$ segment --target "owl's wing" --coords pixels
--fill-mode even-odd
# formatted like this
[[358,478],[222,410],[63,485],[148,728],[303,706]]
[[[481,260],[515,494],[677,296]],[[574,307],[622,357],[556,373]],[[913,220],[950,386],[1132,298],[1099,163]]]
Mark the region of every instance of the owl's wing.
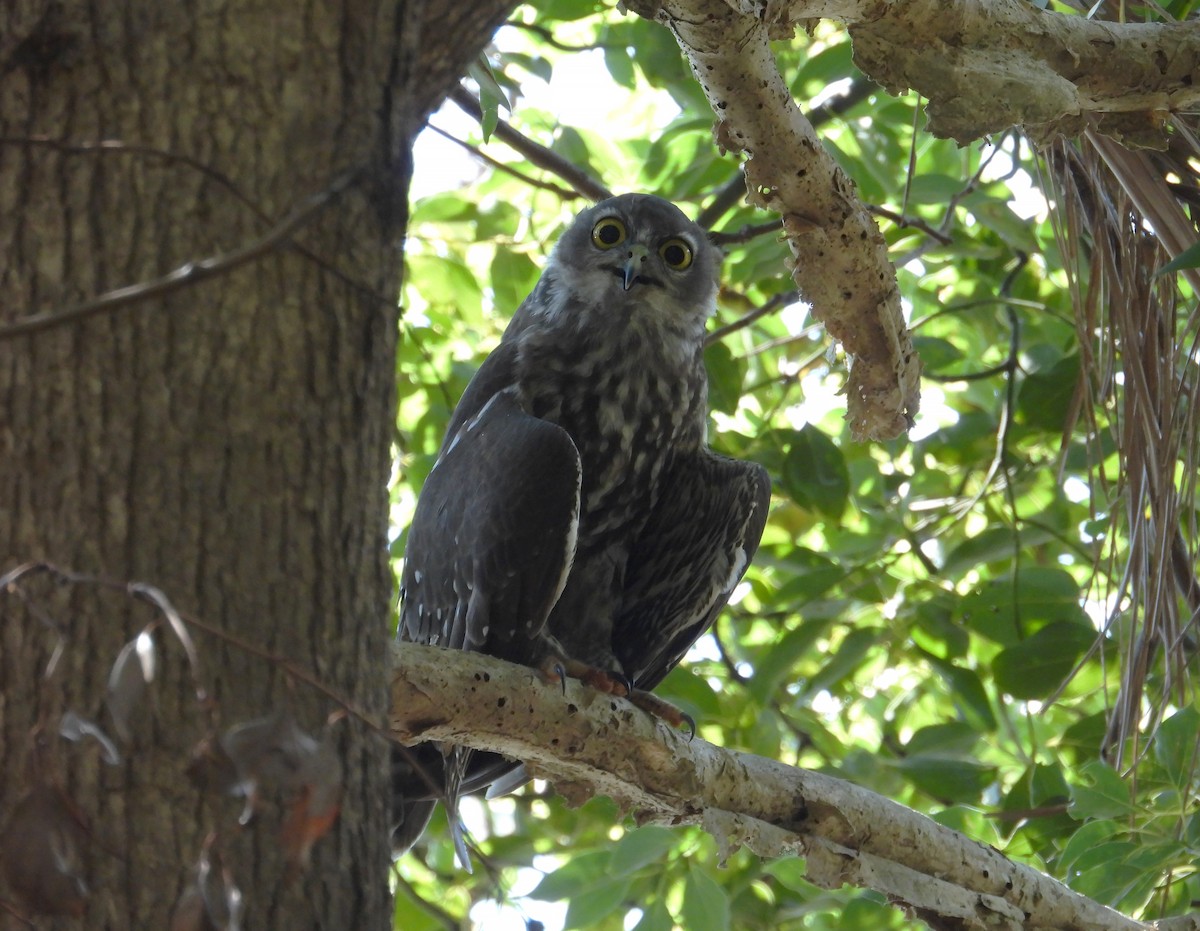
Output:
[[[705,449],[676,459],[663,480],[664,491],[627,561],[622,608],[614,620],[612,638],[614,652],[637,689],[648,690],[657,685],[715,620],[755,554],[765,523],[771,495],[770,475],[760,465],[722,457]],[[531,778],[523,765],[489,774],[488,799],[514,791]]]
[[422,490],[406,546],[399,635],[402,639],[479,652],[534,666],[544,657],[543,634],[546,619],[561,591],[573,558],[578,520],[581,470],[578,452],[565,430],[525,413],[512,387],[495,393],[452,432]]
[[[578,451],[565,430],[529,415],[521,405],[515,388],[505,385],[504,355],[499,361],[480,369],[456,411],[448,437],[420,495],[406,546],[398,635],[400,639],[480,652],[537,667],[550,651],[543,633],[549,612],[560,595],[574,557],[578,522],[581,467]],[[459,795],[479,790],[518,764],[492,754],[476,754],[460,746],[422,747],[393,753],[394,845],[402,852],[421,835],[439,794],[445,799],[460,863],[471,869],[456,812]]]
[[769,474],[759,464],[735,460],[702,449],[676,458],[661,481],[663,491],[628,559],[622,608],[614,622],[613,648],[626,673],[639,689],[649,690],[659,683],[717,618],[755,554],[766,521],[771,489]]

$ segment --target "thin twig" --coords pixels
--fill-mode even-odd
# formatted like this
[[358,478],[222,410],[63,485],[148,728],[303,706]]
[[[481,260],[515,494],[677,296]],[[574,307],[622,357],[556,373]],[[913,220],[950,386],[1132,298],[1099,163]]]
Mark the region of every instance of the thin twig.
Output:
[[414,902],[428,915],[436,922],[448,931],[456,931],[461,926],[458,918],[435,903],[428,900],[421,896],[410,882],[401,875],[394,862],[392,870],[392,878],[398,888],[403,889]]
[[505,173],[531,186],[550,191],[564,200],[570,201],[580,197],[579,192],[556,185],[550,182],[541,180],[519,170],[487,154],[477,147],[430,123],[428,128],[449,141],[458,145],[495,170]]
[[799,300],[799,291],[794,290],[774,295],[761,305],[753,309],[741,317],[710,332],[705,339],[705,345],[710,345],[724,338],[732,333],[747,327],[757,320]]
[[614,43],[570,44],[558,40],[551,29],[534,23],[527,23],[516,20],[509,20],[502,25],[519,29],[532,33],[538,37],[547,45],[560,50],[570,52],[583,52],[601,49],[619,49],[623,47]]
[[61,311],[32,315],[0,328],[0,340],[42,331],[75,322],[169,293],[204,280],[225,274],[238,267],[273,251],[314,218],[358,179],[362,169],[357,168],[344,173],[325,189],[305,199],[299,206],[263,236],[243,248],[186,263],[163,276],[106,292],[93,299]]
[[65,139],[56,139],[46,136],[37,135],[26,137],[0,136],[0,145],[27,148],[46,148],[69,154],[126,154],[160,159],[169,163],[183,165],[198,172],[216,183],[249,208],[261,219],[268,219],[262,211],[234,182],[229,176],[210,165],[188,155],[170,150],[111,139],[84,142]]
[[[264,223],[270,223],[271,217],[256,203],[227,175],[213,166],[187,155],[166,149],[114,140],[105,140],[84,142],[40,136],[25,137],[0,137],[0,145],[47,148],[69,154],[103,154],[128,155],[160,159],[171,164],[179,164],[194,170],[224,189],[236,200],[250,210],[257,219]],[[369,285],[359,281],[321,256],[298,244],[293,244],[295,251],[355,290],[386,307],[395,306],[395,296],[382,295]]]
[[920,218],[912,217],[879,205],[871,204],[864,204],[868,211],[875,215],[883,217],[892,221],[902,228],[910,228],[919,230],[944,245],[949,245],[953,242],[952,238]]
[[[1005,464],[1016,402],[1016,375],[1019,368],[1020,320],[1015,308],[1010,304],[1005,305],[1010,327],[1010,342],[1008,356],[1004,364],[1006,372],[1006,390],[1000,413],[1000,419],[995,453],[979,489],[959,510],[960,517],[966,515],[983,497],[1001,470],[1005,471],[1005,486],[1012,485]],[[1028,262],[1028,254],[1018,251],[1016,264],[1006,277],[998,292],[1003,295],[1009,291],[1015,278]],[[1016,599],[1014,594],[1014,618],[1017,611]],[[1014,569],[1014,582],[1019,573]]]
[[[189,626],[202,631],[247,654],[263,660],[289,677],[311,688],[335,704],[348,715],[361,723],[374,733],[391,742],[390,733],[385,724],[376,721],[315,675],[287,659],[238,635],[215,626],[183,611],[176,611],[175,615]],[[25,574],[46,573],[65,583],[75,585],[91,585],[147,600],[163,611],[163,603],[149,594],[158,590],[139,582],[124,582],[74,572],[46,562],[30,562],[19,566],[0,577],[0,594],[13,593],[11,589]]]
[[[581,195],[596,201],[605,200],[612,196],[612,192],[601,183],[569,161],[545,146],[530,139],[503,120],[498,120],[494,134],[536,166],[550,172],[569,184]],[[459,85],[449,94],[449,99],[474,119],[482,121],[482,111],[478,102],[467,89]]]
[[771,233],[782,234],[783,230],[781,221],[777,219],[759,224],[748,224],[735,231],[729,232],[712,232],[708,234],[708,240],[717,246],[721,246],[744,243],[763,235]]

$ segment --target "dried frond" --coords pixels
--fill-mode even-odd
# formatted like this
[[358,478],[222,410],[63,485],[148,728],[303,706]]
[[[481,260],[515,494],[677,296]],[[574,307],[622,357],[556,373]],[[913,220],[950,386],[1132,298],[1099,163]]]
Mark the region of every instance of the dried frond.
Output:
[[[1049,171],[1045,182],[1056,205],[1055,229],[1069,279],[1082,360],[1079,417],[1083,419],[1090,452],[1093,517],[1107,517],[1111,526],[1097,558],[1093,597],[1110,607],[1105,637],[1121,658],[1120,691],[1112,698],[1106,753],[1120,764],[1136,759],[1170,706],[1190,701],[1195,690],[1188,677],[1200,613],[1200,586],[1196,578],[1198,538],[1195,499],[1198,462],[1200,311],[1193,296],[1200,291],[1200,273],[1183,272],[1193,291],[1188,309],[1175,276],[1156,276],[1157,269],[1198,237],[1186,205],[1200,188],[1194,168],[1200,153],[1190,127],[1180,126],[1167,153],[1132,152],[1103,137],[1086,134],[1077,142],[1058,141],[1044,153]],[[1116,470],[1105,450],[1116,449]]]

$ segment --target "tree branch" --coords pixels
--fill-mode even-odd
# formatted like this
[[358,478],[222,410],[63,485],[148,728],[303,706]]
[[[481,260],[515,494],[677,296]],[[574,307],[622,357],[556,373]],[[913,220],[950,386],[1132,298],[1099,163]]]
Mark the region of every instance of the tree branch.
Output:
[[598,793],[609,795],[642,823],[701,824],[718,839],[724,856],[743,844],[763,857],[799,853],[807,858],[808,879],[828,889],[848,883],[876,890],[941,927],[1142,931],[1155,927],[1124,917],[1032,869],[894,802],[842,780],[691,739],[626,702],[568,681],[565,695],[532,670],[480,655],[406,643],[393,646],[391,733],[404,744],[444,739],[524,760],[531,773],[547,778],[574,805]]
[[775,63],[766,25],[756,16],[737,13],[721,0],[627,0],[628,7],[671,28],[719,119],[715,137],[724,150],[746,153],[745,171],[749,202],[780,213],[795,260],[795,282],[831,336],[841,341],[852,362],[847,385],[847,417],[856,438],[889,439],[904,433],[918,410],[920,365],[902,316],[899,291],[883,237],[856,193],[854,184],[825,149],[795,103]]
[[[528,138],[503,120],[498,120],[494,134],[535,166],[550,172],[569,184],[580,195],[597,202],[612,196],[612,192],[586,172],[550,149]],[[451,91],[448,98],[474,119],[482,121],[482,111],[478,102],[467,89],[460,85]]]
[[[795,0],[770,6],[770,26],[777,30],[819,17],[846,22],[853,40],[855,64],[894,95],[913,88],[928,98],[929,131],[962,144],[1018,125],[1040,143],[1061,135],[1073,136],[1089,127],[1137,147],[1166,148],[1166,114],[1194,108],[1200,99],[1200,23],[1114,23],[1048,11],[1021,0],[828,0]],[[765,5],[758,0],[729,0],[736,9],[757,14]]]

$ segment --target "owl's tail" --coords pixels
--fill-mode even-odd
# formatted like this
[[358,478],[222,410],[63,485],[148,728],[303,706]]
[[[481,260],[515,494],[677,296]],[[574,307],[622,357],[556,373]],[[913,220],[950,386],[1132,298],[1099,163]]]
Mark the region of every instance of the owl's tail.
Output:
[[395,746],[392,751],[392,768],[393,856],[398,857],[407,852],[422,836],[439,799],[445,801],[457,856],[467,871],[471,869],[467,854],[467,836],[457,816],[458,799],[465,795],[487,792],[488,799],[512,791],[530,779],[521,764],[493,753],[431,742],[411,747]]
[[462,868],[471,873],[472,869],[467,847],[465,830],[458,815],[457,807],[473,750],[453,744],[443,748],[445,764],[445,801],[448,820],[457,857]]

